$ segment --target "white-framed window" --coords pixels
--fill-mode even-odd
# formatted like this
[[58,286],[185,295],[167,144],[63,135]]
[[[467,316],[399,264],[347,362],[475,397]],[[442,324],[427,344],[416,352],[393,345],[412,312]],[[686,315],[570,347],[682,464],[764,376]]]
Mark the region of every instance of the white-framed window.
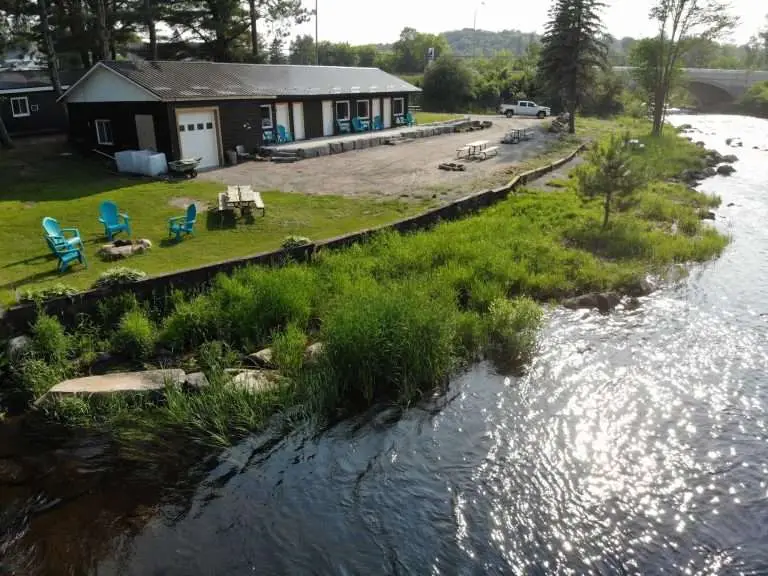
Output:
[[261,125],[262,129],[269,129],[273,128],[272,111],[272,106],[268,104],[260,105],[260,109]]
[[404,115],[404,98],[393,98],[393,112],[395,116],[399,116]]
[[348,121],[350,118],[350,101],[338,101],[335,103],[336,119],[339,121]]
[[30,116],[30,113],[28,99],[25,95],[21,97],[14,97],[10,99],[11,105],[12,115],[14,118]]
[[111,125],[111,120],[103,119],[96,119],[95,124],[98,145],[113,145],[113,137]]
[[368,100],[357,100],[356,105],[357,117],[363,119],[369,119],[370,113],[370,104]]

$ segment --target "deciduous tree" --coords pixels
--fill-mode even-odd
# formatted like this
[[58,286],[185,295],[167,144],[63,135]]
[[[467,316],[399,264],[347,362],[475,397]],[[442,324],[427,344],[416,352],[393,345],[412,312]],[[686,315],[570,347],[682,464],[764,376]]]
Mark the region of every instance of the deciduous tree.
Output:
[[437,59],[433,65],[428,68],[424,75],[423,86],[423,94],[424,102],[432,109],[448,112],[463,111],[473,98],[473,74],[462,60],[449,54],[446,54]]

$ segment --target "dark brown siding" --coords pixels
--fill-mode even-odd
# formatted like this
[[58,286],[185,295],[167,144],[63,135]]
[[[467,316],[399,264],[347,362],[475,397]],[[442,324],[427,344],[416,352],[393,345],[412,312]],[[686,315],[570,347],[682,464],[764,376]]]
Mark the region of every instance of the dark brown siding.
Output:
[[[0,94],[0,114],[10,135],[15,136],[62,132],[66,131],[66,117],[63,105],[56,102],[55,92],[51,91],[5,94]],[[27,97],[30,116],[13,118],[11,106],[11,98]]]
[[305,135],[306,139],[323,137],[322,99],[304,102],[304,113]]
[[[168,160],[173,159],[170,128],[165,104],[152,102],[102,102],[97,103],[68,103],[70,126],[70,141],[86,149],[99,149],[111,154],[121,150],[138,149],[138,140],[135,122],[135,115],[140,114],[152,115],[154,120],[155,135],[158,151],[165,153]],[[97,143],[95,123],[97,119],[110,120],[114,145],[104,146]]]

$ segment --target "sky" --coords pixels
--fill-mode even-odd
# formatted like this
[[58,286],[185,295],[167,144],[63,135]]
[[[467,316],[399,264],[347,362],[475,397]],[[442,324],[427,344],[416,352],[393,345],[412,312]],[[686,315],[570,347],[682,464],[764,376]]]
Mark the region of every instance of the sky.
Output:
[[[383,3],[370,0],[302,0],[307,8],[314,9],[317,1],[319,17],[318,22],[320,41],[345,42],[352,44],[383,43],[395,42],[402,28],[409,26],[421,32],[435,33],[471,27],[477,10],[477,29],[494,31],[517,29],[526,32],[542,32],[551,1],[537,0],[526,2],[511,2],[507,0],[469,0],[465,2],[454,0],[389,0]],[[603,20],[609,33],[618,38],[630,36],[635,38],[654,35],[654,25],[648,19],[648,11],[654,0],[607,0],[608,7],[605,11]],[[740,17],[741,22],[728,39],[740,45],[765,24],[768,4],[765,0],[731,0],[732,13]],[[315,24],[314,20],[297,28],[296,33],[315,35]]]

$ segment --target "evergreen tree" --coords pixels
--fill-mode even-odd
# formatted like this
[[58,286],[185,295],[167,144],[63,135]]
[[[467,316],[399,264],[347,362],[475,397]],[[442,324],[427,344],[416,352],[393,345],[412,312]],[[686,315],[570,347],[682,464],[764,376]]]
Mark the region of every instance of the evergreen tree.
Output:
[[269,62],[272,64],[286,64],[287,60],[286,56],[284,52],[283,41],[282,37],[278,34],[273,39],[270,45],[269,52]]
[[538,70],[542,83],[551,95],[560,99],[569,114],[569,133],[575,133],[575,116],[582,97],[595,74],[596,68],[603,69],[607,68],[607,48],[602,40],[603,35],[600,11],[606,5],[598,0],[557,0],[550,12],[550,18],[541,41],[542,47]]

